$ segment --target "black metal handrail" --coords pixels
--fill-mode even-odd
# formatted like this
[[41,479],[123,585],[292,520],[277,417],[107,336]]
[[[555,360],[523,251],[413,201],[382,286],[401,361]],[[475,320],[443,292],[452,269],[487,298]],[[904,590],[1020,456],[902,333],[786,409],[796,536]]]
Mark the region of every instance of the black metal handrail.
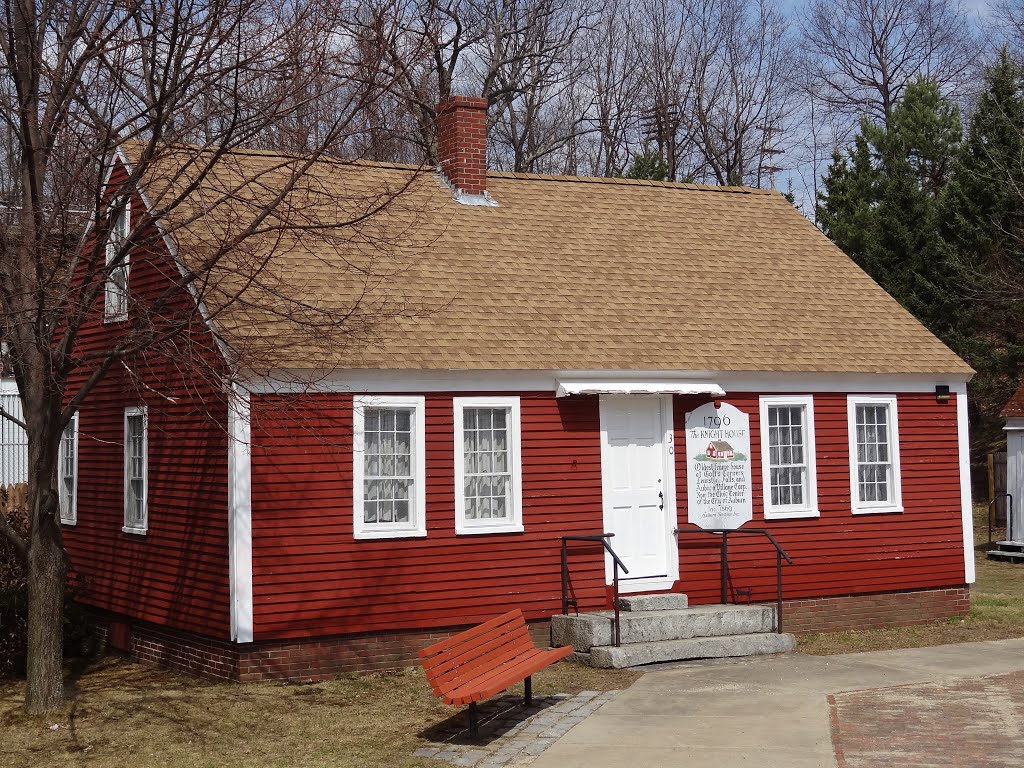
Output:
[[614,533],[602,534],[561,536],[562,601],[562,614],[568,615],[570,603],[578,614],[578,603],[575,597],[570,597],[570,587],[568,561],[568,541],[575,541],[600,543],[612,558],[613,562],[613,607],[614,611],[613,640],[615,647],[619,647],[621,643],[619,596],[619,570],[628,575],[628,569],[612,548],[607,539],[614,537]]
[[1008,502],[1006,513],[1006,523],[1005,527],[1007,540],[1012,541],[1013,511],[1013,496],[1009,493],[996,494],[990,501],[988,507],[988,544],[990,547],[993,542],[993,508],[996,502],[1002,498],[1006,498]]
[[728,604],[728,589],[729,575],[728,552],[728,535],[733,534],[750,534],[766,536],[776,551],[777,596],[776,601],[776,633],[783,633],[782,586],[782,559],[792,566],[793,561],[767,529],[710,529],[694,528],[696,529],[675,529],[673,534],[717,534],[722,536],[720,564],[721,578],[721,600],[723,604]]

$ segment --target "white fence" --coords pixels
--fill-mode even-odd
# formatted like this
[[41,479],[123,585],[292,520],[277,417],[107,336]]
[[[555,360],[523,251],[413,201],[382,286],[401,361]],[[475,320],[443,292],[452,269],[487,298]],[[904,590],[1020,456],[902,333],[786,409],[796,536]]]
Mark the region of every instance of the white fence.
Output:
[[[5,486],[27,482],[27,468],[28,460],[27,435],[23,429],[8,419],[0,417],[0,485]],[[0,406],[6,412],[19,419],[23,419],[23,414],[21,401],[13,381],[0,382]]]

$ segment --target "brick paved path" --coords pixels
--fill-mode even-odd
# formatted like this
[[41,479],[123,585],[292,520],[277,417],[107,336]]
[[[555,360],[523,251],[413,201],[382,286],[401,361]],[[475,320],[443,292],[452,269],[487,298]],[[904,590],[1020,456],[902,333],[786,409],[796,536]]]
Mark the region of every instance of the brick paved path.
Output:
[[1024,671],[1004,675],[837,693],[828,697],[832,713],[832,733],[838,768],[915,768],[959,766],[974,768],[1009,768],[1024,765]]
[[600,692],[584,691],[574,696],[560,694],[552,696],[534,696],[532,707],[524,708],[521,696],[504,696],[484,702],[479,706],[480,738],[475,742],[469,739],[464,711],[459,713],[426,734],[432,745],[417,750],[413,755],[428,757],[460,766],[483,768],[519,768],[530,764],[560,737],[615,696],[619,691]]

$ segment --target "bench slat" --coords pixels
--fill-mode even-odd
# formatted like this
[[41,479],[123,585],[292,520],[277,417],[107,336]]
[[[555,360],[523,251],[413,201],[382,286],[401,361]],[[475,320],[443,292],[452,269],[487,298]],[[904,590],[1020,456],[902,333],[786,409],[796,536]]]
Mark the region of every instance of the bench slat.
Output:
[[481,624],[466,630],[429,646],[419,651],[418,656],[425,659],[441,654],[453,647],[472,640],[476,637],[506,624],[514,624],[518,619],[526,623],[520,608],[489,620]]
[[424,669],[431,676],[443,676],[452,670],[462,666],[472,666],[478,657],[488,656],[493,649],[505,647],[533,646],[532,640],[526,627],[522,626],[513,632],[483,638],[471,645],[454,648],[448,653],[423,662]]
[[468,663],[477,655],[481,655],[491,648],[506,643],[512,644],[524,641],[531,642],[528,630],[523,623],[517,627],[511,626],[502,628],[502,632],[494,631],[486,635],[475,638],[470,642],[454,646],[444,653],[422,660],[423,668],[433,674],[439,674],[451,666]]
[[448,704],[469,704],[494,695],[506,689],[515,683],[541,670],[572,652],[571,646],[549,650],[537,650],[514,663],[494,670],[486,676],[466,683],[463,687],[452,690],[444,699]]
[[449,690],[462,684],[466,681],[479,677],[490,669],[510,663],[532,651],[537,650],[535,645],[527,639],[514,644],[504,644],[490,648],[487,653],[482,656],[475,656],[470,662],[448,669],[444,674],[432,675],[430,679],[433,687],[439,690]]

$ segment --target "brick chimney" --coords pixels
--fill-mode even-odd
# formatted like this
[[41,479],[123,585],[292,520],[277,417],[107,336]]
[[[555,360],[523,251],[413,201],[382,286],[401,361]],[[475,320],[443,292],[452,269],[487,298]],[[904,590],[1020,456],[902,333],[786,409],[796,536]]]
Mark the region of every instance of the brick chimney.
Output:
[[465,195],[481,196],[486,194],[486,174],[487,110],[488,102],[486,98],[454,96],[440,103],[436,108],[437,124],[437,144],[439,164],[442,172],[452,186]]

